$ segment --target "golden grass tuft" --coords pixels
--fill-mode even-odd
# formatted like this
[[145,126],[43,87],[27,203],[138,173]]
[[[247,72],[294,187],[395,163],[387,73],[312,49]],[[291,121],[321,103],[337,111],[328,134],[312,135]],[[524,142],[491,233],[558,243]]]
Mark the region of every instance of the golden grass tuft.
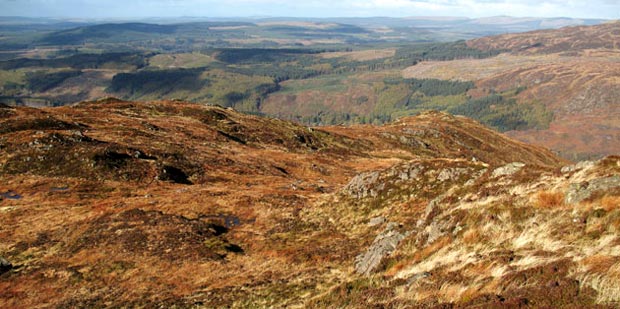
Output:
[[605,274],[609,272],[610,268],[615,264],[620,261],[620,258],[616,256],[602,255],[593,255],[582,260],[582,262],[589,272],[592,272],[601,274]]
[[463,234],[463,240],[462,238],[463,243],[470,245],[472,245],[480,242],[481,240],[481,235],[478,229],[477,228],[473,228],[468,230]]
[[538,208],[551,209],[561,207],[564,205],[564,194],[560,192],[550,191],[540,191],[535,195],[534,202],[534,206]]
[[393,276],[408,266],[418,263],[424,260],[432,255],[436,252],[452,243],[452,239],[448,236],[444,236],[434,242],[428,246],[416,252],[412,256],[403,259],[387,270],[385,274],[388,276]]
[[468,287],[463,291],[460,294],[460,298],[458,302],[462,303],[466,303],[477,297],[481,295],[481,289],[479,286],[475,285],[475,286]]
[[605,196],[600,200],[600,204],[601,208],[608,212],[611,211],[615,210],[620,208],[620,196]]

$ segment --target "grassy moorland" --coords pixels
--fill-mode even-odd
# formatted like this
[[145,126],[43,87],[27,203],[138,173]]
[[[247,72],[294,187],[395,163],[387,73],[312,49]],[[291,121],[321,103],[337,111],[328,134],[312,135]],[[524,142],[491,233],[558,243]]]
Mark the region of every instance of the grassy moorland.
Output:
[[[109,99],[66,107],[40,109],[0,106],[0,256],[11,264],[2,266],[0,276],[0,305],[4,307],[35,306],[80,307],[124,306],[211,307],[305,307],[508,306],[614,306],[618,300],[620,160],[616,157],[564,167],[569,163],[545,149],[515,141],[468,118],[437,112],[427,112],[381,126],[363,125],[311,128],[285,121],[242,114],[229,109],[176,101],[139,103]],[[376,243],[394,237],[394,249],[384,253]]]

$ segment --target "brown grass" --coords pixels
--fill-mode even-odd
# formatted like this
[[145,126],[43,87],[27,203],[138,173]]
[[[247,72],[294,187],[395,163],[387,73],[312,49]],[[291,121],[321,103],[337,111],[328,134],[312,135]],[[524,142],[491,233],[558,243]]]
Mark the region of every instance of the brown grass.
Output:
[[469,287],[464,291],[460,294],[460,298],[459,302],[464,303],[468,302],[477,297],[481,294],[481,290],[479,286],[472,286],[474,287]]
[[463,234],[463,243],[470,245],[472,245],[480,242],[481,238],[480,232],[479,232],[477,228],[473,228],[468,230]]
[[604,196],[600,201],[601,208],[608,212],[620,208],[620,196]]
[[385,272],[387,276],[393,276],[395,275],[406,267],[420,262],[424,260],[432,255],[439,250],[449,245],[452,241],[451,237],[445,236],[434,242],[430,245],[426,247],[419,251],[415,252],[413,256],[403,259]]
[[585,258],[582,262],[589,272],[593,272],[601,274],[606,274],[610,269],[613,265],[620,261],[620,258],[616,256],[600,255],[596,255]]
[[563,193],[559,192],[547,191],[539,191],[535,196],[534,206],[538,208],[548,209],[552,209],[560,207],[564,205],[564,197]]

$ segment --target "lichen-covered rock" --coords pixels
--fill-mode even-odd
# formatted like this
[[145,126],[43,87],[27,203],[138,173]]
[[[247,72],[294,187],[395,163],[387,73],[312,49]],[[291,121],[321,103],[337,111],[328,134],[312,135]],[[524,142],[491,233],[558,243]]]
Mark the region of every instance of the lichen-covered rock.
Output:
[[620,175],[614,175],[614,176],[599,178],[584,182],[571,184],[567,193],[566,192],[565,201],[568,204],[577,203],[587,199],[591,197],[595,192],[600,191],[607,190],[620,187]]
[[374,226],[382,224],[386,221],[385,217],[377,217],[370,219],[370,220],[368,224],[370,226]]
[[450,229],[450,222],[445,220],[434,220],[428,225],[426,227],[424,231],[428,236],[426,242],[427,244],[431,244],[446,234]]
[[430,201],[425,209],[424,219],[426,223],[430,223],[431,220],[440,213],[439,203],[444,197],[445,196],[441,195]]
[[525,164],[520,162],[513,162],[501,167],[497,168],[492,172],[492,176],[495,177],[506,176],[515,174],[525,166]]
[[452,179],[456,179],[462,175],[469,173],[472,169],[464,168],[448,168],[442,170],[436,178],[440,181],[444,181]]
[[356,257],[355,266],[356,273],[367,275],[375,271],[381,262],[383,258],[389,255],[396,249],[398,244],[407,236],[396,229],[398,225],[394,223],[389,223],[385,230],[376,237],[370,247],[363,253]]
[[372,172],[362,173],[357,175],[345,186],[344,191],[345,192],[352,197],[360,199],[369,196],[375,197],[377,194],[377,190],[373,188],[379,178],[379,172],[376,171]]
[[589,168],[595,166],[596,163],[593,161],[582,161],[573,165],[565,166],[561,168],[561,172],[565,174]]

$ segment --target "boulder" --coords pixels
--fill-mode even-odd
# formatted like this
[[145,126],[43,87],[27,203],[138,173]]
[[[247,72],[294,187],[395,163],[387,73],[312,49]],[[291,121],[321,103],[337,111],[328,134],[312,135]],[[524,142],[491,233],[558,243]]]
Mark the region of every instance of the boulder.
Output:
[[376,226],[381,224],[385,222],[387,220],[383,217],[376,217],[369,220],[368,226]]
[[561,168],[561,172],[564,174],[586,169],[593,167],[596,163],[593,161],[582,161],[573,165],[565,166]]
[[576,183],[572,183],[569,188],[565,196],[565,203],[570,204],[577,203],[585,200],[591,197],[595,192],[600,191],[604,191],[620,187],[620,175],[614,175],[607,177],[599,178],[584,182]]
[[525,166],[525,164],[520,162],[513,162],[501,167],[495,169],[492,173],[492,177],[496,177],[512,175],[516,173],[520,170]]
[[393,223],[389,223],[385,230],[376,237],[370,247],[363,253],[357,256],[355,262],[355,269],[357,273],[367,275],[373,273],[381,263],[382,259],[391,254],[396,249],[398,245],[406,236],[406,234],[400,233],[397,229],[397,224]]
[[365,198],[369,196],[376,197],[378,193],[374,187],[379,178],[379,172],[375,171],[371,172],[362,173],[356,176],[345,186],[344,191],[350,196],[359,199]]
[[427,278],[431,276],[431,273],[426,271],[424,272],[418,273],[411,276],[407,279],[407,284],[409,285],[413,284],[422,279]]
[[467,168],[447,168],[442,170],[441,171],[437,177],[437,181],[438,180],[442,182],[448,180],[453,180],[457,179],[462,175],[467,174],[471,170]]

